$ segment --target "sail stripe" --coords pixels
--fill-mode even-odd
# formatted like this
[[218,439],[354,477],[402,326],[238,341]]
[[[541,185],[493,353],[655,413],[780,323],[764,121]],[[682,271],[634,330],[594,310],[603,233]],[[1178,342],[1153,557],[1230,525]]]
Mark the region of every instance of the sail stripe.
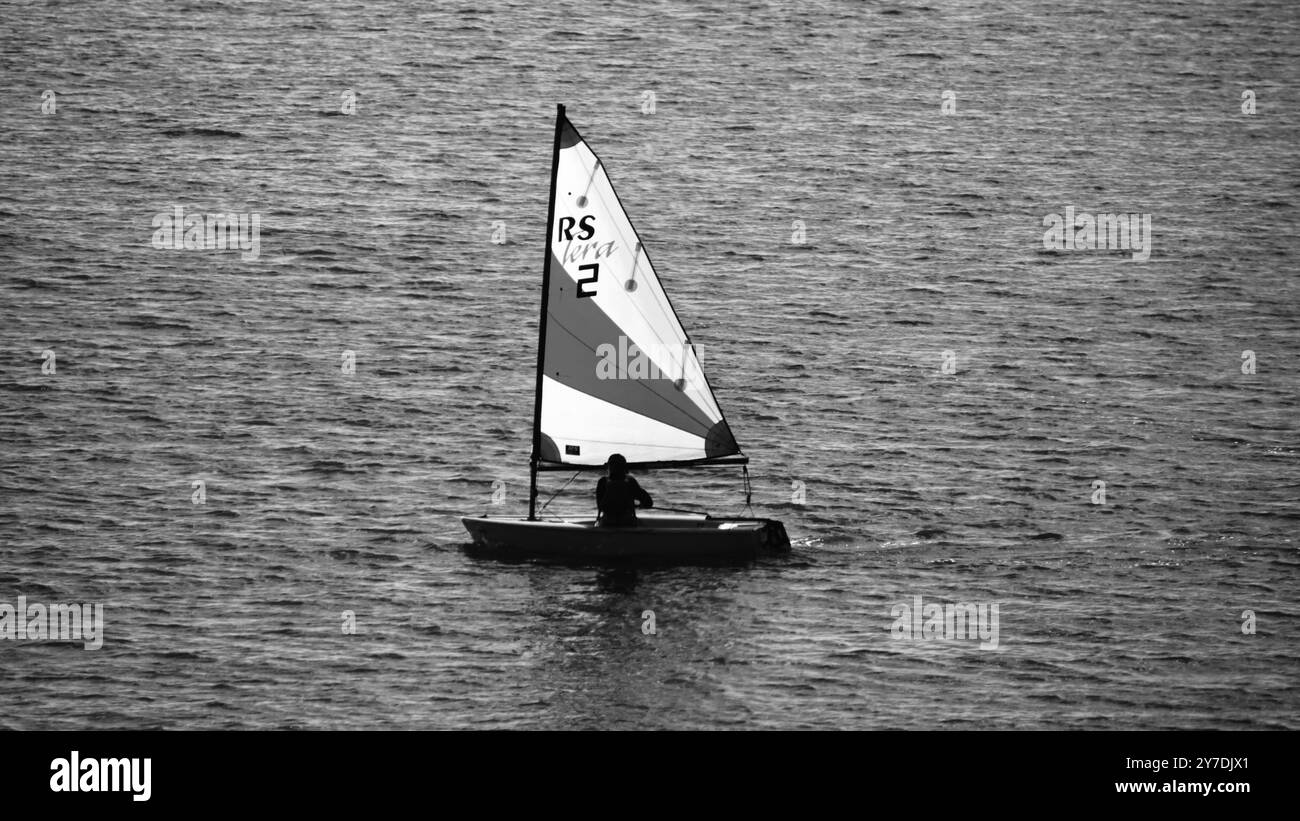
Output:
[[[637,347],[627,341],[626,333],[611,320],[591,298],[575,298],[573,281],[552,273],[548,306],[549,327],[544,369],[546,376],[593,397],[703,437],[716,421],[675,386],[676,375],[660,373],[659,378],[629,378],[630,366],[636,365]],[[597,352],[605,345],[604,356]]]
[[[605,310],[611,301],[597,298],[576,298],[576,281],[553,254],[551,261],[551,291],[549,297],[577,311],[580,306],[594,307],[614,327],[619,329],[619,334],[629,337],[640,349],[644,355],[654,360],[661,374],[674,374],[673,378],[685,378],[689,384],[703,383],[702,373],[697,380],[689,378],[697,375],[698,366],[694,349],[682,330],[667,339],[656,332],[651,319],[635,302],[630,306],[644,324],[645,328],[635,327],[626,320],[620,325]],[[690,396],[708,415],[715,417],[720,415],[710,392]],[[618,334],[613,337],[600,340],[618,344]]]

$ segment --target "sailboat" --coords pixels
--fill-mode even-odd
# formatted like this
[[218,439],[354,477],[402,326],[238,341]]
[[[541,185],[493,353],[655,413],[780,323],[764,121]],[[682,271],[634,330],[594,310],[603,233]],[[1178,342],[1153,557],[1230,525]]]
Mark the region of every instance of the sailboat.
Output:
[[462,517],[475,547],[522,556],[591,559],[688,559],[754,556],[761,552],[789,550],[790,544],[782,523],[771,519],[718,517],[698,512],[639,510],[635,527],[608,527],[591,518],[542,519],[537,515],[538,471],[601,470],[612,454],[622,454],[631,470],[746,465],[749,459],[741,452],[701,367],[700,361],[600,160],[570,122],[562,105],[557,107],[541,301],[528,518]]

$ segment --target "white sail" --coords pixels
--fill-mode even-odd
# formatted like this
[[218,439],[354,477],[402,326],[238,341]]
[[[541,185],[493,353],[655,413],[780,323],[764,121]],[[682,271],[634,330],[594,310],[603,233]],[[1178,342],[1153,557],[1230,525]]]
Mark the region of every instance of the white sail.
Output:
[[612,453],[620,453],[633,465],[688,463],[743,459],[701,368],[698,357],[669,302],[652,265],[597,156],[561,113],[548,267],[539,428],[539,460],[544,465],[602,466]]

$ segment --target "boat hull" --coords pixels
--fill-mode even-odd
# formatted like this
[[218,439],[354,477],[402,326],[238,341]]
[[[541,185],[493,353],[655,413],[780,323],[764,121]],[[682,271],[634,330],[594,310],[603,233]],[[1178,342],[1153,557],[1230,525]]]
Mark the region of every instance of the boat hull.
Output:
[[636,527],[597,527],[593,519],[539,520],[463,517],[462,521],[473,541],[473,549],[505,557],[595,561],[656,561],[679,562],[751,559],[765,553],[777,553],[789,550],[790,542],[780,521],[751,518],[715,518],[704,515],[683,515],[642,513]]

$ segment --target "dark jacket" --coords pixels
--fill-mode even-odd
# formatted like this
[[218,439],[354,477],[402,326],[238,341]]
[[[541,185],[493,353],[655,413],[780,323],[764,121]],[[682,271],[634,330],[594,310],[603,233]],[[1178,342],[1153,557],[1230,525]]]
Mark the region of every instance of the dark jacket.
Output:
[[618,479],[603,476],[597,484],[596,495],[599,523],[608,526],[629,526],[637,523],[635,502],[639,502],[642,508],[650,508],[654,505],[651,497],[631,476]]

